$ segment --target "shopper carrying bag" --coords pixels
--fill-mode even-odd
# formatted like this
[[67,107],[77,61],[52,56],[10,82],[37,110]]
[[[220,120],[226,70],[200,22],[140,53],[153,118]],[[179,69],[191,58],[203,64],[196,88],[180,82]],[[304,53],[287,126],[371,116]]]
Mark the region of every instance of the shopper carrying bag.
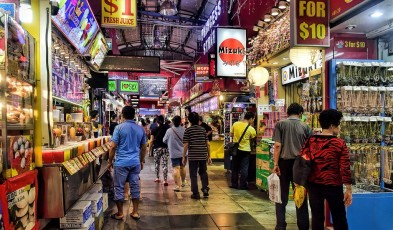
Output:
[[238,142],[233,142],[233,141],[226,145],[228,146],[226,147],[230,156],[235,156],[237,155],[238,147],[239,149],[239,144],[242,140],[247,130],[250,125],[247,125],[247,126],[243,132]]

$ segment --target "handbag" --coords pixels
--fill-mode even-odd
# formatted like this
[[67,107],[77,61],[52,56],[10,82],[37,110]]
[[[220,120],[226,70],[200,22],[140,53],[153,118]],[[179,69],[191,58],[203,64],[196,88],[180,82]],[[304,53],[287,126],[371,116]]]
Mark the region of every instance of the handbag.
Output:
[[235,156],[237,155],[237,151],[239,147],[239,143],[241,142],[243,138],[245,133],[250,125],[248,124],[244,131],[243,132],[238,142],[232,142],[228,143],[226,147],[228,152],[230,156]]
[[309,151],[309,146],[310,142],[308,138],[305,144],[298,156],[297,155],[293,166],[293,182],[301,186],[305,186],[307,183],[310,172],[311,174],[312,164],[312,159],[307,159],[310,157],[306,156],[309,154],[302,154],[303,152],[308,151]]

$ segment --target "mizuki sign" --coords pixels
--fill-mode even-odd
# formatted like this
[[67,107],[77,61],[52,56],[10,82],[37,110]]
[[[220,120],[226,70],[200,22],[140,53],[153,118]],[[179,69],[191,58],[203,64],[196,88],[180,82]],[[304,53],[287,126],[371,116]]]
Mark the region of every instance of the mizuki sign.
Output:
[[225,77],[242,78],[246,77],[246,30],[241,29],[217,28],[217,59],[216,68],[218,77]]
[[295,0],[291,2],[291,23],[291,44],[292,47],[301,46],[330,47],[330,39],[329,16],[330,15],[329,8],[329,0]]

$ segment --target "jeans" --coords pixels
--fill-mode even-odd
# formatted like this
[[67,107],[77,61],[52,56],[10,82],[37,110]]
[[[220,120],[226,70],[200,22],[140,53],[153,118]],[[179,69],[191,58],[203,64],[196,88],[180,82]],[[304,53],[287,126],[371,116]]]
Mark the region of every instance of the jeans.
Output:
[[323,230],[325,217],[324,212],[324,200],[326,199],[330,209],[333,221],[334,229],[339,230],[348,230],[348,225],[346,217],[346,212],[344,203],[343,198],[344,200],[343,187],[341,186],[323,185],[319,184],[311,183],[308,186],[309,197],[312,216],[312,230]]
[[193,194],[198,195],[199,193],[198,189],[197,174],[199,174],[201,180],[202,188],[203,189],[208,188],[208,183],[207,164],[206,160],[190,160],[189,163],[189,170],[191,185],[191,190]]
[[139,176],[141,168],[139,164],[132,166],[126,167],[114,166],[114,201],[124,201],[124,187],[126,182],[129,182],[130,186],[131,194],[133,199],[140,199]]
[[[250,153],[251,152],[247,151],[237,150],[237,155],[232,157],[232,167],[231,186],[237,188],[239,184],[239,188],[241,188],[245,189],[249,186],[247,185],[248,177],[248,171],[249,165]],[[238,182],[239,176],[239,171],[240,173],[240,185]]]
[[[276,230],[285,230],[287,224],[285,219],[286,209],[286,205],[288,204],[288,200],[290,184],[293,180],[293,170],[294,160],[288,160],[280,159],[278,163],[281,175],[279,176],[280,180],[281,196],[282,204],[277,203],[275,204],[276,210],[276,217],[277,221],[276,226]],[[299,230],[309,230],[309,226],[308,203],[306,195],[303,205],[298,209],[296,206],[297,225]],[[294,187],[293,183],[291,187]]]

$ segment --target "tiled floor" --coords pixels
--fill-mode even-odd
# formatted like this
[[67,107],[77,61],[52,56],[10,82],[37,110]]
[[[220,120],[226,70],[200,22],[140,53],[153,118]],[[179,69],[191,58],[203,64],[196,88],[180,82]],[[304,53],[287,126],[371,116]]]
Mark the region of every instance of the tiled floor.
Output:
[[[268,200],[267,194],[256,189],[246,190],[239,190],[228,188],[228,175],[226,174],[222,163],[213,163],[213,165],[208,167],[210,194],[209,198],[198,200],[194,200],[190,198],[191,194],[190,187],[186,186],[181,192],[173,192],[174,182],[170,170],[169,177],[169,186],[165,187],[162,183],[158,184],[154,182],[155,176],[152,158],[146,160],[146,165],[141,174],[142,192],[143,199],[140,204],[140,211],[141,219],[137,222],[128,216],[121,221],[114,220],[108,217],[117,210],[113,202],[105,213],[104,229],[107,230],[117,229],[121,230],[136,229],[146,230],[153,229],[204,229],[243,230],[274,229],[275,223],[275,213],[274,204]],[[288,230],[296,229],[295,207],[293,202],[289,202],[287,210],[287,216]],[[128,201],[124,208],[125,213],[129,213],[132,209]]]

